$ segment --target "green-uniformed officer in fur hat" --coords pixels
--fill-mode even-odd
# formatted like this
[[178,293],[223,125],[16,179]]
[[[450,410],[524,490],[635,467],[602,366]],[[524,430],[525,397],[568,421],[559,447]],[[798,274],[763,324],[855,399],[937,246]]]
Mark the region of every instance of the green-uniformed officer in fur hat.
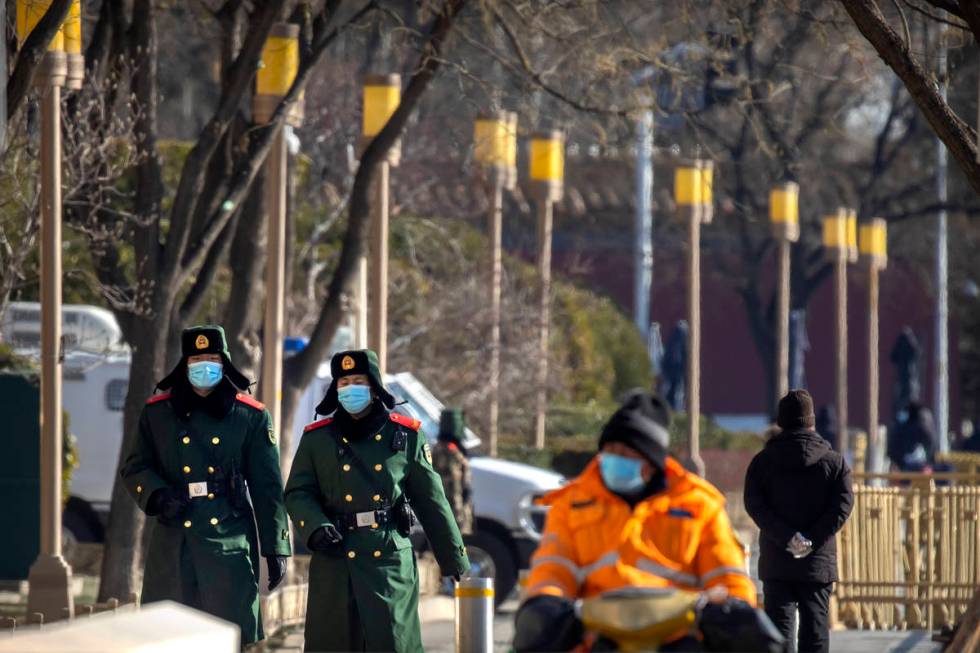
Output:
[[444,576],[460,577],[470,568],[462,539],[438,476],[432,467],[432,454],[416,420],[393,412],[394,398],[384,389],[375,352],[361,350],[338,353],[331,361],[332,382],[316,413],[331,416],[307,426],[296,453],[286,488],[286,505],[298,533],[314,553],[311,563],[305,634],[306,651],[391,651],[415,653],[422,650],[418,605],[418,574],[409,534],[411,510],[417,515],[429,539]]
[[142,601],[174,600],[240,625],[243,645],[263,638],[258,595],[259,551],[267,560],[270,591],[282,581],[290,548],[277,441],[266,407],[246,394],[251,383],[230,362],[223,328],[207,324],[182,331],[182,358],[173,371],[156,386],[164,391],[151,397],[142,411],[138,434],[128,443],[121,474],[127,488],[144,512],[156,518],[145,563]]

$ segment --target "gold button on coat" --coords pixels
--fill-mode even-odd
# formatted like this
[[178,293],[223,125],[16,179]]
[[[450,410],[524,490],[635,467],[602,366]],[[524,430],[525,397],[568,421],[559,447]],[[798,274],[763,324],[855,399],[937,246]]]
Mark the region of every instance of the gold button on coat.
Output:
[[352,502],[353,498],[351,494],[350,496],[349,494],[345,496],[345,500],[348,502]]
[[346,437],[342,437],[342,441],[345,443],[347,443],[349,442],[347,438]]
[[215,468],[211,466],[208,467],[208,471],[211,475],[212,474],[215,472]]
[[142,493],[143,489],[141,485],[138,485],[136,489],[137,493]]
[[210,523],[213,525],[217,525],[219,520],[217,518],[213,517],[210,519]]
[[182,439],[183,444],[187,445],[188,444],[190,443],[190,439],[188,436],[184,436]]
[[375,558],[377,558],[381,557],[381,551],[377,550],[373,554]]
[[380,441],[382,440],[382,436],[380,433],[375,435],[375,439],[376,441]]
[[372,523],[371,528],[373,529],[377,529],[379,526],[379,524],[377,523]]
[[381,498],[380,495],[377,494],[373,496],[373,500],[377,502],[378,500],[379,502]]
[[190,528],[192,524],[193,523],[189,520],[185,520],[183,525],[184,525],[185,528]]
[[218,445],[220,442],[220,438],[218,437],[213,437],[211,441],[213,445]]
[[299,526],[302,528],[305,527],[305,522],[304,520],[300,520],[299,522]]
[[206,496],[209,500],[213,500],[215,498],[215,494],[214,493],[210,493]]
[[348,464],[344,464],[343,467],[343,471],[345,472],[349,472],[351,468],[352,467]]
[[374,468],[375,470],[375,471],[379,472],[382,471],[383,467],[381,464],[376,464]]
[[185,466],[183,467],[183,471],[186,475],[187,474],[191,473],[191,469],[189,466]]
[[349,551],[348,553],[348,557],[351,559],[353,559],[356,557],[356,553],[353,551]]

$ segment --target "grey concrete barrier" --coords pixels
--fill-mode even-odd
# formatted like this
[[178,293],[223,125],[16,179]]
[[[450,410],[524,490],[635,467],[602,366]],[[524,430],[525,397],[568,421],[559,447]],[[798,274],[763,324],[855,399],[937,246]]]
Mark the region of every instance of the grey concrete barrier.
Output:
[[456,653],[492,653],[493,649],[494,587],[492,578],[474,578],[463,578],[458,584],[455,591],[456,615]]

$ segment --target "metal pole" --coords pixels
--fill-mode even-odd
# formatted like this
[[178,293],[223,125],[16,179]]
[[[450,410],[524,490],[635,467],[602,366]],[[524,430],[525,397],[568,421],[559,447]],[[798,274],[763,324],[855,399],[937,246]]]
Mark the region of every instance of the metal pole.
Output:
[[489,184],[490,206],[488,231],[490,236],[490,273],[489,278],[490,332],[489,393],[488,454],[494,458],[497,454],[499,419],[501,324],[502,241],[502,210],[503,174],[499,168],[494,167],[490,174]]
[[[934,411],[940,451],[949,452],[949,399],[948,376],[948,256],[947,233],[947,213],[945,209],[940,209],[937,222],[936,249],[936,295],[935,318]],[[947,150],[941,139],[937,137],[936,141],[937,153],[937,165],[936,178],[938,203],[942,206],[947,202]],[[944,102],[947,97],[947,59],[944,26],[940,25],[939,38],[939,58],[938,73],[940,92]]]
[[266,159],[265,194],[267,234],[266,294],[263,340],[261,399],[270,414],[275,434],[280,432],[282,384],[282,369],[284,326],[286,213],[286,198],[287,160],[284,130],[281,126],[276,128],[273,145]]
[[366,255],[358,258],[354,292],[355,302],[355,314],[354,318],[355,330],[353,337],[353,348],[358,349],[368,348],[368,265]]
[[699,476],[704,476],[704,463],[700,455],[699,427],[700,413],[700,349],[701,341],[700,308],[700,244],[701,212],[705,209],[699,205],[694,205],[690,213],[689,225],[688,292],[689,350],[687,375],[688,437],[689,456]]
[[837,423],[839,451],[846,455],[849,446],[847,428],[848,423],[847,408],[847,257],[846,250],[841,250],[834,262],[835,335],[835,398],[837,413]]
[[[868,393],[868,454],[866,458],[873,466],[879,446],[879,439],[879,291],[879,265],[873,260],[869,259],[868,272]],[[871,471],[878,471],[872,468]]]
[[380,163],[376,181],[371,236],[370,298],[371,303],[369,333],[369,345],[378,355],[380,371],[383,375],[386,369],[387,355],[387,303],[388,257],[389,205],[389,163],[386,159]]
[[455,591],[456,633],[456,653],[490,653],[494,650],[493,631],[494,589],[493,578],[463,578],[458,584]]
[[539,355],[536,382],[537,390],[535,424],[535,448],[544,449],[545,439],[549,346],[552,240],[553,203],[546,191],[542,191],[537,201],[539,236],[538,240],[539,252],[538,261],[540,280],[539,345]]
[[777,303],[777,336],[776,379],[775,388],[777,401],[786,395],[789,390],[789,322],[790,300],[790,263],[791,243],[786,237],[780,237],[778,241],[778,273],[777,290],[778,294]]
[[61,556],[62,432],[62,376],[61,353],[62,287],[62,234],[60,85],[65,82],[66,62],[63,53],[47,52],[38,88],[41,102],[41,149],[40,204],[41,260],[40,289],[42,328],[41,350],[40,479],[40,554],[29,570],[28,613],[42,613],[46,622],[73,616],[73,603],[70,589],[71,569]]
[[650,322],[650,299],[653,269],[652,221],[651,199],[653,181],[652,150],[653,111],[643,111],[636,125],[636,188],[635,211],[634,268],[634,321],[645,342],[648,341]]

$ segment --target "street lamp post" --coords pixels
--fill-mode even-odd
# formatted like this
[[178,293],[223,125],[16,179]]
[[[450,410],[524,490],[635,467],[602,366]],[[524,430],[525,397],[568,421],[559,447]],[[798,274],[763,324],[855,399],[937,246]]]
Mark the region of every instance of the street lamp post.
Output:
[[[278,126],[272,146],[265,162],[266,170],[265,193],[267,238],[266,288],[261,387],[261,398],[269,411],[275,433],[280,434],[281,413],[283,340],[284,336],[286,208],[288,167],[284,127]],[[253,117],[257,123],[269,123],[275,110],[292,85],[298,71],[299,59],[299,25],[279,23],[272,28],[262,51],[262,63],[256,76],[256,93],[253,99]],[[293,125],[301,124],[302,117],[301,104],[297,102],[291,109],[287,122]],[[284,472],[289,470],[288,452],[281,459]]]
[[[28,613],[42,613],[46,622],[74,616],[71,589],[71,569],[61,555],[62,448],[61,323],[62,294],[61,91],[67,80],[68,67],[63,26],[54,37],[36,73],[34,83],[40,97],[41,117],[40,226],[41,245],[40,262],[41,338],[40,491],[40,552],[29,571]],[[48,9],[51,0],[19,0],[17,4],[18,41],[23,42]]]
[[490,332],[488,446],[490,456],[496,456],[499,424],[500,353],[502,250],[502,202],[504,189],[512,190],[516,183],[516,137],[517,115],[512,112],[499,112],[494,114],[477,118],[474,128],[474,157],[490,200],[488,223],[490,246],[488,289],[490,313]]
[[539,338],[539,354],[536,380],[535,445],[536,449],[544,449],[545,441],[549,355],[552,237],[553,219],[553,204],[561,199],[563,192],[564,158],[564,138],[562,132],[553,130],[534,134],[530,141],[529,176],[538,214],[538,259],[540,283]]
[[701,335],[700,312],[700,235],[701,225],[710,223],[713,216],[712,204],[713,188],[713,163],[709,161],[696,160],[682,163],[675,171],[675,200],[680,218],[688,222],[687,299],[689,335],[689,347],[687,365],[688,446],[690,459],[699,475],[704,475],[704,463],[700,455],[700,353]]
[[868,272],[868,369],[867,399],[868,403],[868,437],[869,451],[872,455],[867,456],[867,460],[875,462],[878,458],[877,453],[881,445],[879,439],[879,274],[887,265],[887,224],[885,220],[878,218],[861,225],[859,235],[859,246],[861,259],[865,262]]
[[[381,373],[385,373],[387,360],[387,302],[389,211],[389,175],[391,166],[397,166],[400,156],[400,147],[396,145],[389,150],[388,157],[380,163],[374,189],[375,197],[372,208],[370,257],[372,265],[368,267],[366,261],[360,264],[360,269],[368,275],[368,294],[370,298],[370,307],[368,317],[368,344],[378,355]],[[401,88],[401,77],[396,74],[366,76],[363,91],[362,150],[380,132],[399,105]]]
[[847,414],[847,266],[851,253],[848,223],[848,210],[841,208],[836,213],[823,217],[823,243],[827,257],[834,267],[835,341],[835,399],[837,418],[838,450],[843,454],[848,451]]
[[777,242],[778,277],[777,284],[777,331],[776,380],[775,387],[777,400],[786,395],[789,390],[789,321],[791,278],[790,273],[790,252],[791,244],[798,241],[800,232],[798,216],[799,186],[792,181],[773,187],[770,193],[770,219],[773,236]]

